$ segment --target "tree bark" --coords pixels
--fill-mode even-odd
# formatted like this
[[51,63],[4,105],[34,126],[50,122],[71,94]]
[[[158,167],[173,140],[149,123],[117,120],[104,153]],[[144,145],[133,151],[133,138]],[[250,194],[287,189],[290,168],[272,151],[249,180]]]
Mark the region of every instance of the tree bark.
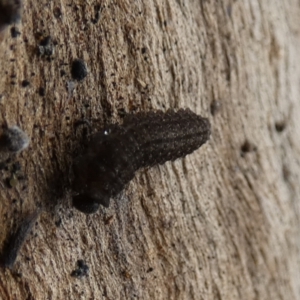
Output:
[[[24,214],[42,206],[43,212],[21,251],[13,268],[0,270],[0,299],[299,299],[300,291],[299,271],[300,267],[300,186],[300,128],[298,124],[300,116],[300,66],[298,62],[300,43],[299,19],[300,15],[299,1],[232,1],[142,1],[44,1],[24,1],[22,22],[8,27],[0,45],[0,108],[2,124],[19,125],[31,138],[30,147],[17,155],[2,156],[0,218],[0,241],[2,245]],[[126,112],[187,108],[210,119],[213,131],[209,143],[185,158],[140,171],[122,194],[115,198],[108,209],[103,208],[96,214],[87,216],[75,210],[71,203],[72,161],[84,148],[85,141],[106,123],[121,122]],[[77,58],[83,59],[89,68],[88,76],[81,82],[74,81],[71,76],[71,62]],[[89,275],[78,278],[70,275],[81,258],[89,267]],[[51,37],[54,54],[48,56],[42,47],[47,36]],[[11,32],[13,26],[21,33],[13,38]],[[11,178],[18,179],[11,187]]]

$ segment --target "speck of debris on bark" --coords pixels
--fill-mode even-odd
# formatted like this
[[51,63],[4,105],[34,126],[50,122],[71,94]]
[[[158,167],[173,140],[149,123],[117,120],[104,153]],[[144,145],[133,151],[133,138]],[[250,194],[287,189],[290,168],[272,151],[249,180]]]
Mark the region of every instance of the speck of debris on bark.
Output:
[[72,277],[81,278],[87,276],[89,272],[89,268],[84,261],[85,260],[78,260],[77,263],[77,269],[73,270],[71,274]]
[[95,24],[99,21],[100,17],[100,13],[101,7],[100,5],[95,5],[94,8],[95,12],[95,16],[93,20],[92,18],[92,23]]
[[4,128],[2,133],[0,136],[0,151],[5,152],[11,152],[16,153],[21,151],[27,148],[29,144],[29,139],[26,133],[19,128],[18,126],[11,126],[13,127]]
[[13,175],[12,177],[7,179],[7,184],[9,188],[13,188],[17,186],[18,184],[18,178],[17,180],[16,176]]
[[109,217],[105,219],[104,223],[106,224],[104,225],[111,225],[114,219],[114,218],[113,214],[112,216],[109,216]]
[[44,87],[40,87],[38,91],[39,95],[42,97],[46,96],[45,95],[45,88]]
[[155,269],[151,267],[147,270],[147,273],[149,273],[153,271]]
[[256,146],[247,140],[244,140],[246,141],[242,144],[241,149],[242,155],[246,153],[247,153],[251,152],[256,151]]
[[55,223],[56,227],[60,227],[62,223],[62,219],[60,218],[56,220]]
[[83,80],[86,76],[87,76],[88,72],[86,65],[84,61],[80,59],[75,59],[72,63],[71,70],[71,74],[73,79],[79,81]]
[[73,96],[73,92],[74,92],[76,86],[74,81],[68,81],[67,84],[67,89],[69,98],[71,98]]
[[23,80],[21,84],[22,84],[22,87],[26,87],[30,85],[30,82],[27,80]]
[[59,7],[55,7],[53,11],[54,17],[58,19],[59,18],[61,18],[62,14],[61,9]]
[[20,162],[16,161],[18,162],[13,163],[12,168],[12,172],[15,173],[21,170],[21,166]]
[[50,36],[46,36],[48,37],[43,38],[40,43],[38,47],[39,54],[42,56],[50,57],[54,55],[54,44],[51,37]]
[[280,133],[281,132],[283,132],[286,127],[286,123],[284,121],[280,121],[275,123],[275,127],[276,131]]

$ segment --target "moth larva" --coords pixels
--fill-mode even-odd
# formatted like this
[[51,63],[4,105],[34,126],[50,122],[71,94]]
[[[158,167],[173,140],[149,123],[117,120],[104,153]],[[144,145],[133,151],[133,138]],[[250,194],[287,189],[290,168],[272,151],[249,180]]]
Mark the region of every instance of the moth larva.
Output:
[[75,160],[73,168],[75,177],[73,187],[77,195],[73,197],[73,205],[79,210],[85,213],[93,213],[97,211],[100,204],[106,207],[109,206],[110,198],[115,196],[120,193],[128,182],[133,178],[135,173],[138,169],[164,163],[167,161],[173,161],[178,158],[186,156],[196,150],[208,140],[210,135],[210,124],[208,120],[194,113],[188,109],[181,109],[177,111],[169,110],[165,113],[161,111],[132,114],[126,116],[122,125],[115,124],[107,126],[103,130],[92,137],[85,154]]

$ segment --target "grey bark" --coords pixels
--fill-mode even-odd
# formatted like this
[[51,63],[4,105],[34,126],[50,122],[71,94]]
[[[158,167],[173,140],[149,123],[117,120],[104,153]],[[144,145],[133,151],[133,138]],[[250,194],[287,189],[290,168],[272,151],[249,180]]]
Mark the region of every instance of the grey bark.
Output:
[[[29,148],[13,156],[1,171],[0,238],[1,245],[24,214],[42,205],[43,211],[33,232],[23,247],[13,269],[0,270],[0,299],[299,299],[300,242],[299,225],[300,128],[298,124],[300,113],[300,66],[298,62],[300,43],[299,29],[300,7],[297,0],[277,1],[118,1],[28,1],[24,2],[22,22],[15,25],[21,34],[15,38],[11,38],[11,25],[3,31],[0,47],[0,108],[2,124],[19,125],[32,139]],[[188,157],[160,166],[140,171],[122,194],[113,200],[109,209],[102,208],[98,214],[86,216],[72,208],[70,187],[72,176],[70,169],[74,155],[83,151],[85,139],[105,123],[121,121],[125,112],[187,107],[211,120],[212,132],[210,142]],[[73,82],[70,71],[72,59],[83,58],[89,69],[88,75],[82,82]],[[71,276],[78,259],[83,259],[89,267],[89,275],[80,279]],[[55,53],[50,57],[39,54],[41,40],[51,35]],[[13,176],[21,177],[9,188],[7,184]],[[85,119],[93,126],[74,126]],[[15,171],[12,165],[20,161],[21,171]],[[9,157],[5,153],[2,162]]]

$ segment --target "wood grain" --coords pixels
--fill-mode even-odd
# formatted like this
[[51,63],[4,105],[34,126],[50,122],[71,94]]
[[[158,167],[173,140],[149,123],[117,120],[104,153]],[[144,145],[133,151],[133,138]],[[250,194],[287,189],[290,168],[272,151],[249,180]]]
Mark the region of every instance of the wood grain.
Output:
[[[0,238],[1,245],[22,216],[39,205],[45,207],[38,223],[24,246],[13,270],[0,270],[0,294],[2,299],[299,299],[300,291],[299,186],[300,128],[298,124],[300,113],[300,66],[298,62],[300,45],[299,28],[300,6],[297,0],[277,1],[173,1],[106,1],[24,0],[22,22],[15,25],[21,34],[12,39],[9,26],[4,32],[0,50],[0,113],[2,124],[17,125],[31,137],[30,147],[17,155],[1,158],[5,163],[1,171]],[[101,209],[97,214],[87,217],[71,208],[70,169],[74,157],[82,150],[89,135],[104,125],[121,121],[125,112],[145,111],[187,108],[211,120],[212,130],[211,140],[203,150],[182,160],[139,172],[126,191],[113,201],[109,209]],[[83,82],[72,82],[71,64],[74,59],[83,59],[89,71]],[[89,276],[80,279],[70,276],[80,258],[89,266]],[[54,47],[53,56],[40,55],[39,45],[46,36],[51,36]],[[212,101],[219,101],[221,105],[217,114],[210,116]],[[18,180],[16,185],[8,188],[7,183],[13,176]],[[254,145],[248,152],[242,147],[246,141]],[[20,162],[21,170],[16,171],[13,165]],[[26,86],[21,85],[24,80],[30,83]]]

